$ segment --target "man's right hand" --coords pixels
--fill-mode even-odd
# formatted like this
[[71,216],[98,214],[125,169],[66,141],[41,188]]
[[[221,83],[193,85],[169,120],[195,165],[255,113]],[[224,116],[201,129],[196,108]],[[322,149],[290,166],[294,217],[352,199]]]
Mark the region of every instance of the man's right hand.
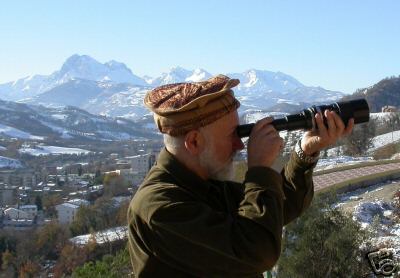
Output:
[[274,119],[271,117],[267,117],[257,122],[253,128],[249,138],[247,149],[248,153],[248,167],[262,166],[267,167],[271,167],[278,156],[284,144],[283,139],[279,135],[279,133],[274,127],[271,123]]

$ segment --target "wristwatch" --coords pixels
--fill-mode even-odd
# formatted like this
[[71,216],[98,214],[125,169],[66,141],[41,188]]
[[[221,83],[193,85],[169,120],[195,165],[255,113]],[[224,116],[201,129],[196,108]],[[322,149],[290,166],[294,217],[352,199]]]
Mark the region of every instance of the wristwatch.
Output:
[[295,151],[299,158],[303,161],[309,163],[313,163],[317,162],[319,158],[320,152],[316,152],[315,154],[311,155],[309,155],[305,154],[301,147],[301,140],[300,140],[296,143],[295,147]]

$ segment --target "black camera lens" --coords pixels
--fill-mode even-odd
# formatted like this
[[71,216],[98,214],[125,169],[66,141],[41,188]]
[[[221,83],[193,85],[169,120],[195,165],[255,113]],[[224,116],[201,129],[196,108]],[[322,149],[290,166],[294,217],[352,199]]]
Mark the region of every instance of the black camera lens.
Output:
[[[332,104],[326,105],[313,106],[302,111],[301,113],[289,115],[278,119],[273,120],[272,124],[277,131],[288,130],[288,131],[301,129],[308,130],[315,127],[314,116],[318,113],[322,113],[326,110],[335,111],[341,118],[344,123],[347,124],[348,120],[352,118],[354,119],[354,123],[357,124],[369,121],[369,109],[367,101],[364,99],[359,99],[355,100],[338,102]],[[249,136],[254,125],[255,124],[245,124],[237,126],[237,133],[240,138]]]

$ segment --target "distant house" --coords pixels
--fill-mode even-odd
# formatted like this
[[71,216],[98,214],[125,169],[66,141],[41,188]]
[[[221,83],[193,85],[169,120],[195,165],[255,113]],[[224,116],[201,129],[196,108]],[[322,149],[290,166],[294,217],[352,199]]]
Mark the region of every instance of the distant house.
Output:
[[25,219],[30,219],[28,213],[22,210],[14,208],[9,208],[4,210],[4,214],[7,220],[8,219],[12,220]]
[[394,106],[387,105],[382,107],[382,112],[396,112],[399,110]]
[[117,153],[112,153],[108,156],[112,159],[117,159],[119,156],[119,154]]
[[5,183],[9,185],[22,186],[33,186],[37,184],[37,182],[39,174],[33,170],[31,169],[16,169],[14,170],[1,170],[0,173],[0,183]]
[[17,186],[11,186],[0,183],[0,206],[14,205],[16,203],[17,197]]
[[37,205],[23,205],[18,208],[28,214],[28,219],[33,219],[37,216],[38,210]]
[[156,160],[156,154],[152,153],[147,153],[149,154],[135,155],[137,156],[126,157],[127,160],[128,158],[131,162],[132,167],[131,165],[133,171],[138,173],[141,174],[146,174],[154,164]]
[[80,206],[87,205],[89,205],[89,202],[85,200],[79,199],[73,199],[71,200],[66,202],[58,205],[56,207],[58,218],[58,222],[61,224],[69,224],[73,222],[75,218],[77,212]]
[[8,208],[3,211],[3,221],[2,221],[5,228],[21,229],[28,228],[32,227],[34,224],[34,217],[30,214],[20,209],[14,208]]

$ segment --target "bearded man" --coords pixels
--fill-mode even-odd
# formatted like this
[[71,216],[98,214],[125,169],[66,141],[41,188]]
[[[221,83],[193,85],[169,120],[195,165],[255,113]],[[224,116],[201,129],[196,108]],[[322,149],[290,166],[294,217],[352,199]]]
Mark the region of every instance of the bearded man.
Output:
[[153,111],[156,124],[164,137],[165,147],[132,200],[128,212],[128,226],[129,249],[135,277],[262,277],[263,272],[272,268],[280,257],[283,226],[299,216],[310,204],[313,194],[312,170],[316,164],[320,150],[336,142],[338,138],[350,133],[354,124],[352,119],[346,126],[335,112],[325,111],[326,127],[321,114],[315,115],[315,121],[318,128],[307,132],[298,143],[280,174],[271,167],[283,148],[283,140],[271,123],[273,118],[265,118],[256,123],[249,137],[247,148],[247,160],[248,168],[243,183],[229,181],[232,171],[232,164],[235,153],[245,148],[236,131],[239,121],[237,110],[239,103],[232,90],[240,81],[219,75],[206,81],[193,83],[181,83],[161,86],[149,92],[145,98],[145,105]]

